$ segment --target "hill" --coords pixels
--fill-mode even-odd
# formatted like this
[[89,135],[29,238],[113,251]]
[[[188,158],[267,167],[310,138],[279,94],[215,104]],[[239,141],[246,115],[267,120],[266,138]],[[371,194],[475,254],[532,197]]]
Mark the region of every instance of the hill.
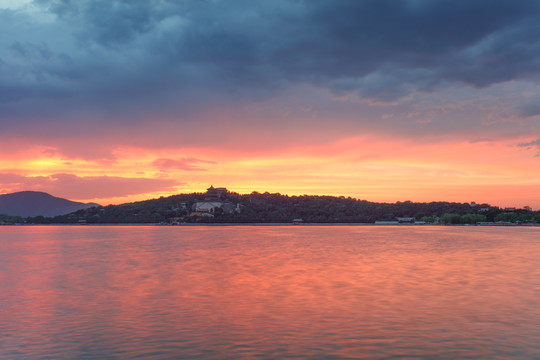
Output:
[[297,217],[307,223],[373,223],[377,221],[393,221],[400,217],[431,223],[439,220],[446,223],[473,223],[487,221],[530,222],[540,222],[540,211],[520,210],[509,211],[485,204],[476,204],[445,202],[415,203],[409,201],[393,203],[377,203],[345,197],[323,196],[291,196],[279,194],[263,193],[239,194],[227,191],[220,199],[233,205],[234,211],[216,208],[210,213],[195,211],[194,207],[197,202],[204,201],[207,195],[201,193],[181,194],[138,202],[87,209],[49,219],[28,219],[34,223],[72,223],[83,222],[91,224],[108,223],[177,223],[181,222],[194,223],[289,223]]
[[72,201],[66,199],[55,197],[49,194],[42,192],[26,191],[0,195],[0,214],[25,217],[34,216],[39,216],[52,217],[67,214],[75,211],[100,205],[93,203],[84,203]]

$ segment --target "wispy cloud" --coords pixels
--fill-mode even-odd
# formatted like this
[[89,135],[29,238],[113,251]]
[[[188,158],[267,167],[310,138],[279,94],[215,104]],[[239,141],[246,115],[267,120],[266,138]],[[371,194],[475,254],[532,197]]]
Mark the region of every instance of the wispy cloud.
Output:
[[524,142],[517,144],[519,147],[525,147],[530,149],[531,148],[535,147],[540,149],[540,138],[538,138],[538,139],[527,142]]
[[217,164],[214,161],[202,160],[195,158],[187,158],[175,159],[162,158],[155,160],[152,164],[162,172],[166,172],[167,170],[171,170],[198,171],[205,171],[207,170],[197,165],[202,164]]
[[9,173],[4,173],[0,175],[0,192],[3,193],[27,190],[44,191],[56,196],[79,200],[84,199],[102,199],[154,192],[173,191],[175,187],[184,184],[178,180],[169,179],[137,178],[110,176],[79,176],[72,174],[63,173],[53,174],[46,176],[26,176]]

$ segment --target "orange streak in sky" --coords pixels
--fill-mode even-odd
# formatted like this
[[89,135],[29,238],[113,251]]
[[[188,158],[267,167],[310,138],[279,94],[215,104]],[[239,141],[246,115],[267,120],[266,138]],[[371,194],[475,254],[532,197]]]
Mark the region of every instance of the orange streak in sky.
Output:
[[[58,173],[75,174],[79,176],[113,176],[129,178],[158,178],[179,180],[174,193],[203,192],[210,184],[226,187],[232,191],[243,193],[270,191],[294,195],[309,194],[350,196],[371,201],[433,201],[486,202],[493,205],[521,207],[527,205],[540,210],[540,168],[534,150],[515,146],[520,141],[515,139],[504,142],[461,142],[455,141],[424,143],[392,139],[383,140],[366,136],[345,139],[325,144],[268,150],[257,153],[246,151],[211,148],[173,148],[167,149],[119,148],[114,152],[117,160],[107,163],[87,160],[67,159],[57,155],[44,155],[42,150],[30,151],[13,158],[3,158],[0,162],[1,171],[27,176],[47,176]],[[174,194],[169,190],[148,192],[110,198],[77,194],[52,194],[76,200],[95,201],[104,204],[141,200]],[[187,160],[193,162],[191,167],[159,169],[153,162],[158,159],[172,159],[174,164]],[[25,190],[3,186],[4,192]]]

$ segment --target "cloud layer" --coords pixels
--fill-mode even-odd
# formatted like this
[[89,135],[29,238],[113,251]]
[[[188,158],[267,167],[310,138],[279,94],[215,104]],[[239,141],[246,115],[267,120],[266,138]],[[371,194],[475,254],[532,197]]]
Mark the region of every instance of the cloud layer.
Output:
[[150,110],[187,107],[241,98],[258,99],[271,96],[284,87],[301,84],[326,88],[337,94],[353,92],[364,98],[391,100],[400,98],[415,90],[430,90],[451,83],[462,83],[475,87],[484,87],[505,81],[538,78],[540,47],[539,5],[537,1],[451,1],[394,0],[293,2],[211,1],[173,2],[165,1],[85,1],[35,0],[32,12],[20,10],[0,10],[0,29],[5,35],[0,43],[0,112],[4,119],[33,116],[72,116],[75,111],[98,109],[98,115],[114,114],[132,118]]

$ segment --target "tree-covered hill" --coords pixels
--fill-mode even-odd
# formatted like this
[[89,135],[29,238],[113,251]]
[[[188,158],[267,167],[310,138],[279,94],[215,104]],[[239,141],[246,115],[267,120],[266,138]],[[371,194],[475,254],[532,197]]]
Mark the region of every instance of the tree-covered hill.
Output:
[[193,204],[204,199],[203,193],[182,194],[138,202],[79,210],[73,213],[52,218],[37,217],[24,219],[23,221],[33,223],[86,223],[90,224],[111,223],[169,223],[173,222],[202,223],[289,223],[294,219],[300,218],[306,223],[373,223],[377,221],[392,221],[399,217],[414,217],[416,221],[455,223],[475,223],[481,221],[540,222],[540,212],[527,210],[506,211],[486,204],[475,204],[444,202],[416,203],[408,201],[393,203],[379,203],[345,197],[303,195],[297,196],[254,192],[250,194],[240,194],[228,192],[221,199],[239,205],[240,212],[226,213],[218,209],[211,215],[191,212]]

